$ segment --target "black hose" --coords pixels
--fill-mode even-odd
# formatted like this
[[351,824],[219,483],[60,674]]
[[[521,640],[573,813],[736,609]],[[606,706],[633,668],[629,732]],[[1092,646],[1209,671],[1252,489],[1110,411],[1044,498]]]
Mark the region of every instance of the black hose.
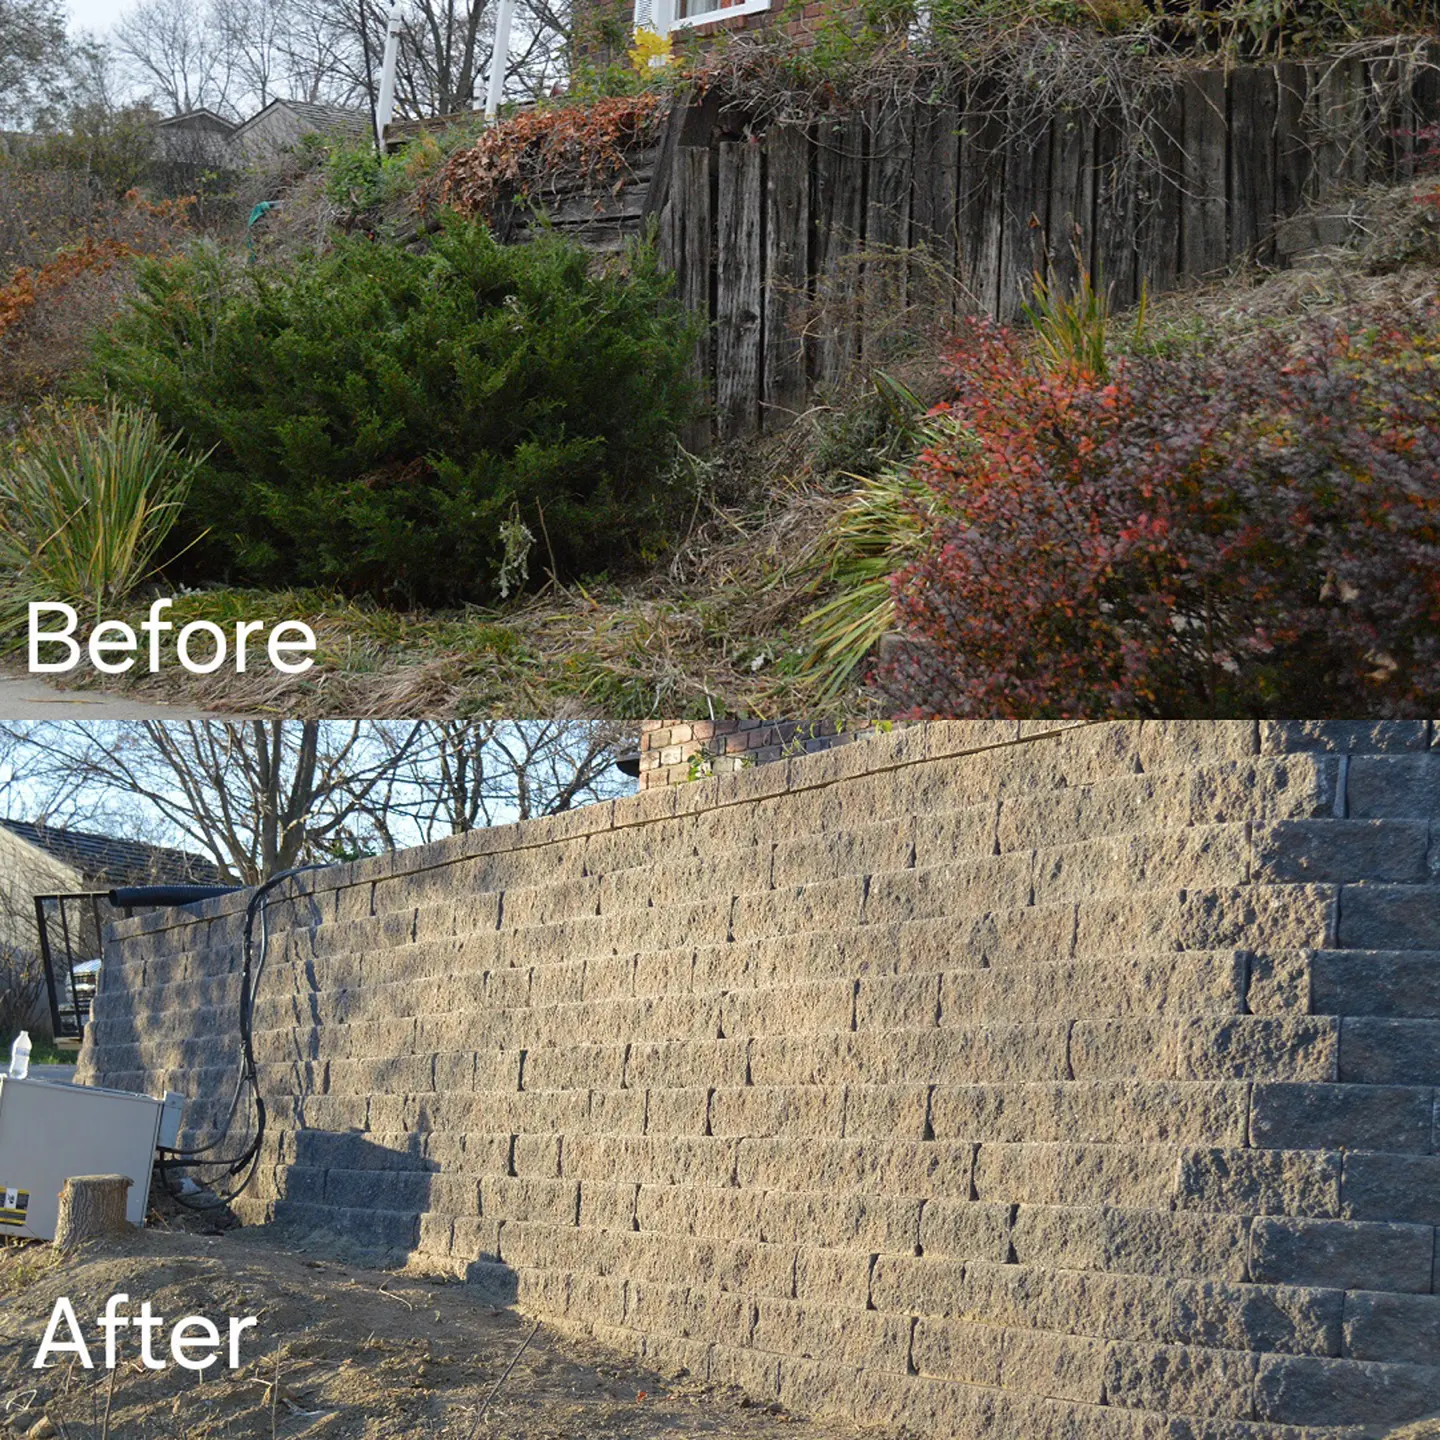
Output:
[[[246,909],[239,1016],[242,1051],[241,1067],[236,1086],[218,1134],[206,1145],[186,1148],[160,1147],[160,1166],[162,1182],[173,1199],[190,1210],[205,1211],[222,1207],[241,1194],[254,1176],[266,1127],[266,1107],[259,1089],[253,1038],[254,1004],[268,955],[269,933],[266,899],[273,889],[296,876],[326,867],[320,864],[311,864],[280,872],[254,889]],[[202,1203],[194,1202],[169,1184],[169,1173],[172,1168],[221,1169],[231,1176],[246,1172],[238,1186],[223,1192],[211,1192],[211,1197]],[[251,1093],[255,1109],[254,1135],[243,1151],[234,1158],[201,1159],[225,1143],[247,1087]],[[258,964],[255,959],[254,930],[257,914],[261,923],[261,942]],[[169,887],[181,889],[202,889],[207,887]]]

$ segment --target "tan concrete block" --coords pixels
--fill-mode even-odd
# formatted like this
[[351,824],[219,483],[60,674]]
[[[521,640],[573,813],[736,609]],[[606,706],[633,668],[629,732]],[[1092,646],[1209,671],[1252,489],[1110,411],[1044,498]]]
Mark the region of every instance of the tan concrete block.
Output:
[[1120,1080],[1048,1084],[986,1085],[936,1088],[931,1104],[932,1126],[937,1139],[970,1139],[978,1141],[1149,1144],[1169,1142],[1244,1145],[1249,1096],[1244,1084],[1219,1082],[1155,1082]]
[[[642,1183],[637,1202],[637,1218],[641,1232],[654,1231],[676,1235],[704,1236],[722,1240],[771,1239],[761,1233],[765,1196],[759,1193],[730,1188],[707,1189]],[[794,1242],[799,1236],[777,1237],[777,1242]]]
[[793,1194],[771,1191],[761,1199],[760,1239],[772,1244],[800,1244],[830,1248],[855,1248],[877,1253],[888,1252],[914,1253],[918,1242],[921,1204],[919,1200],[848,1194]]
[[923,869],[904,870],[872,876],[865,898],[864,922],[883,924],[957,915],[979,915],[1033,904],[1031,855],[1024,853],[991,856]]
[[776,845],[773,863],[773,885],[783,887],[900,870],[912,862],[915,819],[902,816],[894,820],[831,832],[824,835],[791,840]]
[[1000,1360],[1000,1384],[1004,1388],[1046,1398],[1081,1401],[1098,1405],[1104,1402],[1106,1346],[1103,1341],[1084,1337],[1009,1328],[1004,1332]]
[[860,876],[752,893],[736,897],[729,932],[738,941],[764,936],[829,928],[837,924],[859,924],[865,882]]
[[1235,823],[1223,826],[1193,826],[1160,833],[1107,837],[1038,851],[1036,862],[1035,895],[1037,902],[1086,899],[1107,894],[1127,894],[1135,890],[1156,889],[1172,890],[1195,886],[1243,885],[1249,881],[1249,842],[1245,824]]
[[1254,1405],[1254,1387],[1258,1356],[1189,1346],[1154,1346],[1112,1344],[1105,1363],[1104,1384],[1109,1403],[1130,1408],[1204,1416],[1251,1417]]
[[915,866],[922,868],[996,853],[996,831],[1000,801],[985,801],[977,804],[935,814],[916,815],[914,823]]
[[561,1174],[561,1135],[519,1134],[514,1137],[513,1154],[514,1172],[517,1176],[550,1179],[558,1179]]
[[594,1181],[583,1181],[580,1185],[579,1225],[583,1229],[622,1230],[629,1231],[635,1229],[637,1198],[640,1186],[634,1183],[609,1183]]
[[844,1117],[843,1132],[846,1138],[888,1138],[918,1140],[925,1138],[928,1120],[929,1087],[925,1085],[855,1085],[844,1088]]
[[1302,1354],[1333,1355],[1340,1353],[1344,1292],[1337,1290],[1214,1281],[1177,1281],[1171,1283],[1171,1334],[1167,1338],[1183,1344],[1230,1351],[1261,1351]]
[[946,1258],[882,1255],[875,1258],[870,1277],[869,1301],[872,1309],[885,1313],[943,1316],[952,1315],[959,1305],[963,1287],[965,1262]]
[[779,1391],[779,1361],[777,1357],[752,1349],[737,1349],[730,1346],[716,1344],[710,1350],[710,1384],[717,1386],[734,1386],[762,1402],[777,1399]]
[[481,1215],[488,1219],[540,1221],[551,1224],[576,1224],[578,1214],[579,1190],[576,1181],[486,1176],[480,1179]]
[[703,1076],[715,1086],[744,1085],[747,1071],[747,1046],[744,1040],[726,1039],[722,1040],[680,1040],[641,1043],[630,1046],[625,1065],[625,1083],[631,1088],[691,1088],[697,1076]]
[[971,1147],[923,1142],[832,1140],[785,1137],[740,1140],[737,1173],[740,1185],[760,1189],[772,1187],[795,1191],[860,1189],[869,1193],[967,1198],[970,1189]]
[[863,1031],[910,1030],[935,1026],[938,1022],[940,1003],[940,975],[910,974],[896,977],[886,976],[860,979],[856,994],[854,1011],[856,1028]]
[[1139,1274],[1166,1274],[1178,1277],[1243,1280],[1246,1276],[1249,1221],[1239,1217],[1133,1210],[1022,1206],[1017,1209],[1010,1240],[1019,1263],[1070,1269],[1105,1270]]
[[674,996],[684,994],[692,990],[695,952],[691,947],[685,946],[675,950],[646,951],[636,957],[634,981],[634,994],[644,996],[663,995]]
[[1095,1081],[1132,1078],[1150,1080],[1176,1079],[1178,1019],[1158,1018],[1127,1018],[1096,1020],[1077,1020],[1071,1029],[1069,1052],[1071,1070],[1076,1080]]
[[721,1009],[721,1023],[724,1035],[732,1039],[757,1035],[845,1031],[853,1030],[855,982],[831,981],[740,991],[724,996]]
[[1182,1151],[1174,1170],[1173,1191],[1175,1208],[1257,1215],[1271,1214],[1316,1217],[1340,1216],[1342,1154],[1317,1150],[1280,1151],[1245,1148],[1211,1148]]
[[764,1298],[758,1303],[755,1342],[760,1348],[781,1354],[904,1373],[908,1367],[910,1331],[909,1318],[864,1309],[833,1306],[814,1306]]
[[555,1090],[619,1089],[623,1082],[627,1047],[621,1044],[601,1045],[572,1044],[567,1046],[539,1047],[527,1051],[521,1073],[521,1084],[524,1089]]
[[719,1136],[748,1137],[841,1135],[844,1114],[844,1092],[821,1086],[776,1087],[753,1085],[715,1089],[711,1097],[709,1115],[710,1133]]
[[646,1091],[645,1134],[666,1136],[703,1135],[711,1132],[708,1126],[710,1091],[702,1087],[650,1089]]
[[1176,1152],[1172,1147],[1105,1144],[1021,1143],[984,1143],[977,1151],[974,1178],[976,1197],[985,1202],[1054,1205],[1114,1204],[1141,1208],[1167,1208],[1175,1191]]
[[1181,772],[1121,775],[1061,789],[1041,796],[1006,795],[1000,803],[996,841],[1003,852],[1083,842],[1094,838],[1148,831],[1172,831],[1191,821],[1190,776]]
[[750,1241],[718,1243],[714,1246],[712,1281],[722,1291],[748,1296],[794,1297],[795,1292],[796,1248],[788,1245],[773,1245]]
[[586,1132],[601,1135],[640,1135],[645,1133],[648,1091],[639,1089],[590,1091],[588,1110],[581,1128]]
[[962,1382],[967,1385],[998,1386],[1003,1332],[993,1327],[946,1319],[923,1317],[916,1323],[912,1351],[917,1374]]
[[870,1254],[851,1250],[825,1249],[802,1243],[796,1253],[795,1274],[795,1296],[799,1301],[855,1307],[863,1306],[869,1293],[872,1258]]
[[1193,1018],[1181,1024],[1177,1036],[1177,1072],[1180,1079],[1228,1078],[1278,1080],[1333,1081],[1339,1078],[1339,1021],[1333,1017],[1292,1015],[1283,1017],[1243,1016],[1223,1018]]
[[936,1200],[927,1201],[921,1216],[919,1236],[920,1249],[925,1256],[961,1261],[989,1261],[1003,1265],[1009,1253],[1012,1209],[1010,1205],[998,1205],[965,1200]]

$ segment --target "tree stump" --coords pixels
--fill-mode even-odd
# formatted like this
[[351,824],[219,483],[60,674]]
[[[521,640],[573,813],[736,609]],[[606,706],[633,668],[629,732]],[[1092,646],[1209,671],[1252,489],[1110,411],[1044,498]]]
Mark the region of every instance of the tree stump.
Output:
[[133,1182],[127,1175],[70,1176],[61,1191],[54,1244],[58,1249],[67,1250],[93,1239],[123,1234],[129,1227],[126,1215],[129,1189]]

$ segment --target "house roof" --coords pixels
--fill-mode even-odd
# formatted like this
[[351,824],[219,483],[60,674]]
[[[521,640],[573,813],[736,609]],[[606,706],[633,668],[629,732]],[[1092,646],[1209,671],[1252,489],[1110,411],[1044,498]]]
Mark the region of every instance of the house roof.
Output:
[[359,136],[372,134],[373,122],[369,111],[330,104],[284,99],[278,99],[271,102],[236,128],[235,136],[240,139],[274,111],[283,110],[316,132],[340,132]]
[[163,118],[155,122],[158,128],[173,128],[183,126],[221,130],[227,134],[234,132],[237,128],[236,123],[204,107],[200,107],[186,112]]
[[125,840],[37,823],[0,819],[0,827],[79,872],[87,883],[111,885],[164,884],[225,884],[227,878],[213,862],[187,851],[135,841]]

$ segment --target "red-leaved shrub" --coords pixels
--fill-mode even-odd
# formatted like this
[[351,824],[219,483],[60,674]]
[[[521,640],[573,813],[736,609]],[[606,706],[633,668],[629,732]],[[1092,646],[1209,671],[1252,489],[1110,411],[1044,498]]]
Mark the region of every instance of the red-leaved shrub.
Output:
[[909,639],[876,677],[899,708],[919,716],[1431,714],[1440,695],[1440,311],[1417,320],[1315,326],[1300,344],[1265,339],[1229,353],[1131,359],[1106,378],[1045,370],[1011,331],[974,321],[952,353],[954,442],[926,450],[916,465],[931,502],[917,509],[928,535],[919,559],[893,577],[897,613]]

